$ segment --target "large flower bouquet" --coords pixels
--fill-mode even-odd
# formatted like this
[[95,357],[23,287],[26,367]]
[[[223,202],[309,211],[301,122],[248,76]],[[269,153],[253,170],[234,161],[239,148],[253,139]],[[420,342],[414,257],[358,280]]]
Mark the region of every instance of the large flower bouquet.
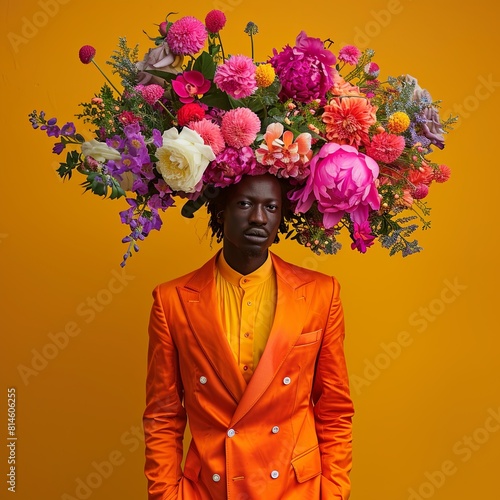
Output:
[[123,37],[107,63],[121,79],[122,88],[118,90],[95,61],[95,48],[84,45],[78,54],[83,64],[94,63],[107,81],[76,116],[93,127],[93,139],[85,140],[72,121],[59,128],[56,118],[46,119],[44,111],[30,113],[31,124],[57,139],[52,151],[58,155],[68,150],[57,171],[61,177],[70,179],[75,170],[84,176],[84,190],[113,199],[125,197],[128,208],[120,212],[121,221],[131,228],[124,240],[127,246],[122,266],[151,230],[162,228],[161,212],[182,201],[181,213],[189,218],[219,189],[239,181],[243,175],[270,173],[289,180],[292,188],[289,194],[294,212],[287,236],[317,253],[336,253],[341,246],[337,236],[346,231],[352,240],[351,248],[364,252],[376,239],[393,254],[400,251],[405,256],[422,250],[411,234],[419,227],[429,228],[429,210],[424,200],[432,184],[447,181],[451,169],[428,159],[434,147],[444,148],[444,136],[456,119],[440,120],[437,103],[409,74],[381,81],[373,50],[360,51],[355,45],[344,46],[335,55],[323,41],[300,32],[294,45],[274,50],[268,61],[254,62],[253,45],[258,26],[250,22],[244,31],[250,37],[252,56],[236,55],[226,57],[220,34],[227,20],[221,11],[211,10],[203,22],[189,15],[171,22],[168,17],[159,26],[159,35],[149,39],[152,46],[140,60],[138,47],[130,48]]

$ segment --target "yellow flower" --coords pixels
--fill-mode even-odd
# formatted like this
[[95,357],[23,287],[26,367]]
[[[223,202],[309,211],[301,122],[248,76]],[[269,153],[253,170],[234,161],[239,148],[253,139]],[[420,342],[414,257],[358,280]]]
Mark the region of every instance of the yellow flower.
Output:
[[269,87],[274,81],[276,75],[274,69],[271,64],[268,63],[257,66],[255,76],[258,87],[263,88]]
[[391,115],[388,119],[387,128],[391,133],[396,134],[404,132],[408,128],[410,124],[410,119],[406,113],[399,111]]

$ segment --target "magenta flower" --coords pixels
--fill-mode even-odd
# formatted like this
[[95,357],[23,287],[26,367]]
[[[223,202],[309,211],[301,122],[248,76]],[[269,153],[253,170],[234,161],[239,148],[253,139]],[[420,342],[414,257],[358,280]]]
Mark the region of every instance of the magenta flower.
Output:
[[338,59],[343,62],[352,65],[356,65],[361,55],[361,51],[355,46],[351,45],[347,45],[342,47],[339,52]]
[[293,98],[301,102],[309,102],[315,99],[324,100],[326,93],[333,85],[335,57],[332,53],[324,48],[323,43],[320,39],[308,37],[303,30],[296,38],[296,46],[292,48],[288,45],[279,53],[273,48],[274,55],[270,60],[283,87],[281,93],[283,99]]
[[[255,169],[259,168],[256,161],[253,149],[249,147],[244,147],[240,149],[231,147],[227,147],[226,149],[216,156],[215,160],[209,164],[203,175],[203,181],[208,184],[212,184],[217,187],[225,187],[239,182],[243,175],[251,175],[255,173]],[[264,169],[260,174],[266,171]]]
[[365,220],[363,223],[359,224],[356,221],[354,224],[354,230],[352,235],[353,243],[351,243],[351,249],[357,249],[360,253],[365,253],[367,248],[373,245],[375,237],[371,232],[370,224]]
[[215,34],[219,32],[219,31],[223,29],[226,23],[226,17],[224,13],[220,10],[214,9],[209,12],[206,16],[205,21],[206,28],[208,32]]
[[208,36],[203,23],[194,17],[190,16],[186,16],[174,22],[167,32],[166,40],[168,45],[174,54],[181,55],[192,55],[197,53],[203,48]]
[[158,100],[162,98],[164,94],[164,90],[163,87],[157,84],[151,84],[147,85],[136,85],[135,90],[141,94],[145,101],[151,105],[155,104]]
[[380,68],[379,68],[378,64],[374,63],[375,62],[370,62],[365,65],[364,69],[367,79],[372,80],[377,78],[380,72]]
[[314,201],[317,200],[319,210],[323,215],[323,225],[328,229],[336,225],[346,213],[350,214],[351,220],[356,223],[361,224],[367,220],[370,208],[377,211],[380,207],[380,197],[377,190],[376,182],[379,172],[379,167],[376,161],[360,152],[355,148],[349,145],[341,145],[334,143],[326,143],[312,159],[310,163],[310,173],[306,180],[306,184],[292,195],[291,200],[297,202],[296,211],[304,213],[310,209]]
[[89,64],[92,60],[94,57],[96,53],[96,49],[90,45],[86,45],[81,47],[79,51],[79,55],[80,61],[84,64]]
[[171,83],[174,90],[179,97],[181,102],[186,104],[193,102],[196,98],[200,98],[210,89],[211,83],[210,81],[206,79],[202,73],[198,71],[186,71],[175,78]]
[[223,64],[218,66],[214,77],[214,81],[218,88],[232,97],[236,99],[241,99],[250,96],[256,91],[257,87],[255,75],[256,68],[251,58],[241,55],[233,55]]
[[241,148],[245,146],[250,146],[254,141],[261,127],[261,123],[259,117],[252,111],[248,108],[240,107],[228,111],[222,118],[221,130],[223,138],[228,145],[237,148]]

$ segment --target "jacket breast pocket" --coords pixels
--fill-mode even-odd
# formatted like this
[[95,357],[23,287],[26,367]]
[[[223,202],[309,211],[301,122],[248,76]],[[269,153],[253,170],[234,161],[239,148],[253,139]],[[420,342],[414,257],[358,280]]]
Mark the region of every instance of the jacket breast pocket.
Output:
[[318,445],[313,448],[292,459],[292,463],[298,483],[302,483],[318,475],[322,472],[321,463],[321,458]]
[[322,329],[320,329],[315,331],[302,333],[297,340],[295,344],[295,346],[297,346],[313,344],[319,341],[321,337]]

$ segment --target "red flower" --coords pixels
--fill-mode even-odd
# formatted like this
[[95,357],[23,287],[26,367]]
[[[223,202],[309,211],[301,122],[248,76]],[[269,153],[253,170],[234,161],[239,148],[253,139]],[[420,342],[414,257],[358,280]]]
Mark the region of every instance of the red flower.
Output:
[[178,111],[177,114],[177,118],[179,126],[184,126],[188,124],[193,121],[197,121],[202,120],[205,116],[205,112],[203,108],[199,104],[195,103],[184,104]]
[[92,60],[94,57],[96,53],[96,49],[90,45],[86,45],[81,47],[79,51],[79,55],[80,61],[84,64],[89,64]]

